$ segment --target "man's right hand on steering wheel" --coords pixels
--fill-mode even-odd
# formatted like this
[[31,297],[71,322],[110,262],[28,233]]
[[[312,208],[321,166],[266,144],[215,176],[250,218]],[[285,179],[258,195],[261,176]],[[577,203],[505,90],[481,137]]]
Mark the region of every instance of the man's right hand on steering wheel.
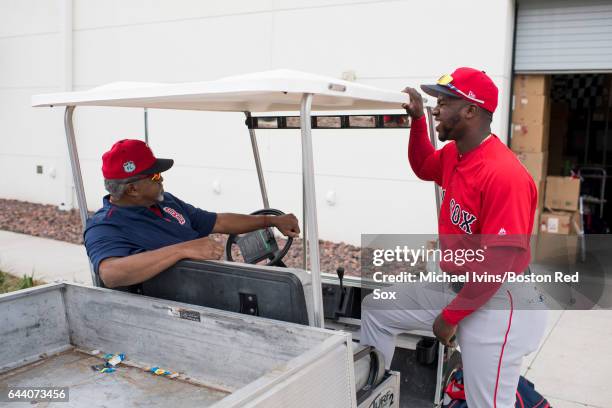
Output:
[[[227,261],[233,261],[232,252],[232,246],[236,244],[240,247],[240,250],[245,262],[254,264],[268,258],[267,266],[285,266],[281,259],[287,254],[292,244],[294,238],[299,236],[300,230],[297,218],[292,214],[285,214],[279,210],[271,208],[265,208],[254,212],[242,220],[257,220],[258,227],[251,230],[253,231],[243,235],[239,232],[230,233],[227,240],[225,253]],[[270,227],[274,227],[287,237],[283,247],[279,248]]]
[[300,231],[298,221],[294,214],[290,213],[290,214],[281,215],[277,216],[265,216],[271,225],[275,227],[284,235],[293,238],[299,237]]

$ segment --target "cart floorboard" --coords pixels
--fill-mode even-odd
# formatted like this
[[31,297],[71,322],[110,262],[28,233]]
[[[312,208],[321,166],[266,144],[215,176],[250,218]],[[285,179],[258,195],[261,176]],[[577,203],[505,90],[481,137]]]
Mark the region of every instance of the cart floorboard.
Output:
[[43,384],[53,384],[57,387],[69,387],[70,402],[61,404],[67,407],[131,407],[141,405],[151,407],[167,407],[176,402],[176,397],[180,395],[180,407],[207,407],[227,396],[227,392],[218,391],[180,379],[172,379],[152,374],[139,367],[123,365],[114,373],[107,374],[95,372],[91,366],[105,363],[103,359],[72,348],[67,351],[44,358],[39,361],[10,371],[0,376],[0,383],[10,384],[14,387],[33,387]]

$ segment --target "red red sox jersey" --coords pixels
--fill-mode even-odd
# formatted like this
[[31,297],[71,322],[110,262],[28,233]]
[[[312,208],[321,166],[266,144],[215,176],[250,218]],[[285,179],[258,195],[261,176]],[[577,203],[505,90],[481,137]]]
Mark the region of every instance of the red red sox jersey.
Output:
[[[537,204],[537,191],[532,177],[508,147],[494,135],[490,135],[479,146],[462,155],[453,140],[439,150],[435,150],[428,137],[425,117],[413,121],[410,133],[409,160],[413,170],[418,177],[425,180],[434,181],[442,188],[443,196],[439,217],[438,227],[441,243],[453,236],[464,243],[469,241],[468,236],[479,235],[481,246],[512,246],[525,249],[513,262],[513,271],[522,272],[527,268],[530,260],[530,251],[529,238],[532,231],[535,211]],[[452,273],[445,266],[441,263],[442,269]]]
[[[443,189],[443,199],[439,219],[439,234],[465,234],[529,236],[532,231],[535,210],[537,205],[537,191],[533,179],[511,150],[494,135],[490,135],[476,148],[464,154],[460,154],[454,141],[447,144],[439,150],[435,150],[428,139],[425,118],[423,117],[412,123],[409,157],[412,167],[418,177],[425,180],[435,181]],[[516,239],[515,245],[528,249],[528,241]]]

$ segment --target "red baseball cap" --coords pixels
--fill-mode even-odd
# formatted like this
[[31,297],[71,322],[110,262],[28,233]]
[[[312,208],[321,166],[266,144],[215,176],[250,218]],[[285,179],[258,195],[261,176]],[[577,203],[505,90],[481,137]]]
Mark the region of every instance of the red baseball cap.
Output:
[[102,159],[102,172],[105,179],[124,179],[143,174],[151,174],[163,172],[171,168],[173,164],[173,160],[156,158],[153,154],[152,150],[141,140],[125,139],[117,142],[112,146],[110,150],[103,154]]
[[441,94],[457,97],[473,102],[484,109],[492,113],[495,111],[498,103],[498,89],[489,76],[483,71],[466,67],[459,67],[451,75],[447,74],[440,77],[435,85],[421,85],[421,89],[429,95],[436,97]]

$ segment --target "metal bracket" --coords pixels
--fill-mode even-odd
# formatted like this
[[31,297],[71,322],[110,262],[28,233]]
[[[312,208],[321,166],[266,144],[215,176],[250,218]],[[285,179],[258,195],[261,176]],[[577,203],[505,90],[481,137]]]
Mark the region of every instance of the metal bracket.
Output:
[[255,294],[243,293],[239,293],[240,301],[240,313],[252,315],[259,316],[259,313],[257,297]]

